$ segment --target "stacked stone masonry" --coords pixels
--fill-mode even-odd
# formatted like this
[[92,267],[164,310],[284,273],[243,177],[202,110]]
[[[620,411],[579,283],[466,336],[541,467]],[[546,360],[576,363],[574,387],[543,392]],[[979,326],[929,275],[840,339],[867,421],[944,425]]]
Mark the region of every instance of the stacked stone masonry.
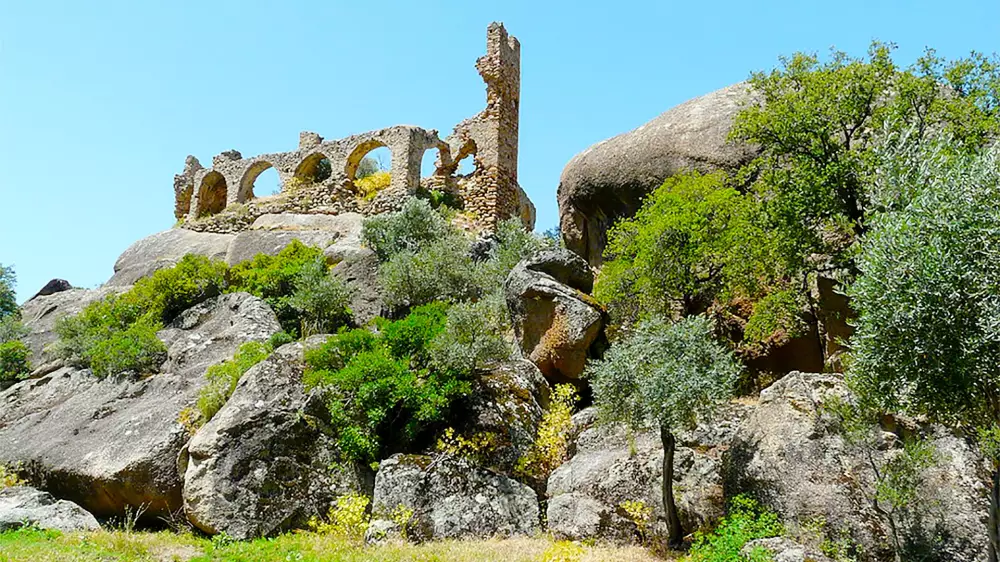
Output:
[[[492,230],[500,220],[519,216],[527,228],[533,228],[535,208],[517,182],[518,135],[520,72],[520,45],[516,38],[508,35],[502,24],[494,22],[487,28],[487,53],[475,64],[487,87],[487,102],[485,110],[455,126],[453,134],[442,140],[436,131],[408,125],[400,125],[329,141],[312,132],[301,132],[296,151],[245,157],[233,149],[213,157],[211,168],[204,168],[195,156],[188,156],[183,172],[174,177],[175,214],[180,226],[196,231],[230,233],[247,230],[259,215],[283,212],[325,214],[356,212],[369,216],[398,208],[402,201],[422,188],[451,192],[482,229]],[[391,154],[390,185],[371,198],[362,197],[355,183],[359,164],[370,151],[386,146]],[[278,194],[263,196],[252,191],[258,175],[273,167],[277,172],[281,188]],[[421,179],[421,164],[426,150],[437,150],[434,175]],[[473,157],[474,171],[464,176],[456,173],[462,159]]]

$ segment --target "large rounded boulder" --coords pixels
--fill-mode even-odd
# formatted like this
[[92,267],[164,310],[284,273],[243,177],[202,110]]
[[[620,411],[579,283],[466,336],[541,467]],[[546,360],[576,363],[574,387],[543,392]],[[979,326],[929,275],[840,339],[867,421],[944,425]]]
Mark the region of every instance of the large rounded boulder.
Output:
[[558,189],[561,233],[568,248],[580,255],[593,265],[599,265],[606,242],[606,231],[619,218],[633,215],[638,209],[644,196],[675,174],[692,170],[704,172],[735,169],[752,159],[757,154],[752,146],[728,141],[728,135],[734,118],[744,103],[752,99],[746,83],[739,83],[686,102],[667,111],[658,117],[634,130],[595,144],[574,157],[563,170]]

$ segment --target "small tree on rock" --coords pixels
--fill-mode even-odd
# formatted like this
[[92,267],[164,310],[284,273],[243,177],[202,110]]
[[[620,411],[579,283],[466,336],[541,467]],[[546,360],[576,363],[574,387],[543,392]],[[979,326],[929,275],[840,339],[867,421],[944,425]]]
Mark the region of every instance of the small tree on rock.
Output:
[[713,323],[700,314],[673,323],[660,317],[641,322],[635,331],[613,346],[602,360],[595,361],[588,369],[586,376],[590,379],[595,403],[604,422],[621,422],[635,430],[656,427],[659,431],[664,451],[662,496],[667,520],[669,546],[680,546],[683,532],[673,495],[673,461],[677,430],[693,426],[695,422],[711,415],[718,406],[729,399],[741,369],[731,352],[713,339]]

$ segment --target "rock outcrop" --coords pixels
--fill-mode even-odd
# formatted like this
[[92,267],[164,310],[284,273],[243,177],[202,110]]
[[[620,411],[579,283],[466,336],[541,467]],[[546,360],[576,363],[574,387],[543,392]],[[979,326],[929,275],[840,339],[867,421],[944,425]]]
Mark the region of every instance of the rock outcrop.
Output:
[[543,374],[551,381],[570,381],[578,379],[582,373],[587,358],[600,353],[604,344],[603,335],[604,315],[601,308],[588,294],[593,288],[593,275],[585,260],[566,250],[548,250],[522,261],[511,271],[505,283],[505,296],[517,340],[522,356],[536,364]]
[[174,228],[148,236],[134,243],[121,254],[114,266],[114,274],[105,285],[110,286],[126,286],[134,284],[137,280],[151,275],[160,269],[171,267],[187,254],[203,255],[212,259],[225,259],[230,244],[235,236],[228,234],[202,233],[178,228]]
[[[596,409],[587,408],[574,416],[574,434],[578,435],[573,446],[573,456],[550,475],[547,490],[547,518],[549,530],[559,537],[575,540],[599,538],[627,542],[636,538],[636,527],[621,506],[624,501],[640,501],[652,508],[654,532],[664,534],[662,496],[662,446],[657,432],[642,432],[632,436],[620,425],[596,426]],[[745,405],[733,404],[708,423],[692,431],[678,433],[678,446],[675,452],[675,498],[685,530],[695,530],[722,516],[724,510],[722,456],[741,421],[747,414]]]
[[773,537],[775,538],[759,539],[748,542],[741,550],[741,554],[749,561],[756,551],[769,553],[771,562],[833,562],[833,560],[814,549],[795,542],[789,539],[781,537]]
[[100,525],[94,516],[73,502],[55,499],[52,495],[26,486],[18,486],[0,489],[0,532],[19,528],[25,525],[29,525],[44,529],[57,530],[62,532],[91,531],[99,529]]
[[[98,380],[89,370],[63,366],[41,377],[22,381],[0,394],[0,464],[20,464],[33,483],[61,498],[71,499],[98,516],[122,515],[126,506],[145,506],[150,518],[177,510],[181,504],[181,480],[177,471],[177,457],[188,436],[177,420],[181,410],[193,404],[204,381],[206,367],[231,357],[241,343],[253,340],[262,341],[281,328],[271,310],[262,300],[245,293],[233,293],[211,299],[185,312],[157,335],[168,345],[167,359],[159,374],[139,379],[109,377]],[[65,297],[73,290],[42,298]]]
[[349,306],[354,323],[359,326],[363,326],[383,313],[384,304],[378,279],[379,262],[377,256],[370,250],[358,247],[358,251],[348,254],[345,259],[332,268],[331,273],[346,282],[352,291]]
[[477,375],[469,399],[468,409],[461,418],[468,420],[462,429],[469,434],[492,434],[498,439],[486,454],[484,461],[486,465],[508,473],[513,471],[519,458],[527,453],[534,442],[538,427],[549,401],[549,385],[535,365],[526,360],[517,360],[502,364],[489,372]]
[[606,231],[619,218],[633,215],[638,209],[644,196],[677,173],[692,170],[704,172],[735,169],[755,156],[755,150],[750,146],[726,141],[732,122],[742,103],[750,99],[746,83],[740,83],[686,102],[669,110],[641,127],[591,146],[570,161],[562,173],[558,189],[561,233],[567,247],[594,265],[600,264],[606,241]]
[[[325,402],[318,396],[305,390],[302,383],[304,344],[296,342],[279,348],[268,358],[245,373],[227,403],[191,440],[181,455],[179,464],[184,483],[183,494],[185,511],[191,523],[208,534],[224,533],[235,539],[249,539],[304,526],[310,517],[324,515],[337,496],[351,492],[369,493],[372,484],[366,473],[341,460],[332,431],[323,420],[328,418]],[[325,336],[310,338],[309,343],[325,340]]]
[[[903,424],[886,427],[879,447],[866,453],[848,444],[836,429],[836,419],[822,408],[832,400],[849,396],[841,375],[830,374],[807,374],[792,372],[762,392],[757,407],[737,433],[727,454],[726,497],[744,493],[757,498],[784,518],[787,527],[794,530],[809,522],[823,521],[822,533],[829,539],[846,541],[862,553],[860,560],[877,560],[885,554],[890,535],[887,522],[876,513],[871,503],[875,487],[871,462],[881,465],[889,456],[900,453]],[[965,441],[938,428],[921,428],[936,452],[937,463],[922,472],[917,504],[908,516],[901,512],[899,523],[909,548],[930,548],[938,560],[975,561],[985,545],[986,484],[982,478],[982,461]]]
[[50,362],[56,357],[45,348],[59,338],[54,330],[57,322],[62,317],[79,313],[86,305],[112,294],[123,292],[130,287],[125,287],[104,287],[92,290],[82,289],[72,289],[55,293],[50,295],[37,296],[24,303],[21,308],[22,320],[29,333],[22,339],[31,351],[31,364],[39,366]]
[[393,526],[388,516],[400,505],[414,511],[407,530],[409,535],[417,540],[529,536],[541,531],[536,493],[528,487],[500,474],[470,465],[461,459],[443,457],[435,458],[418,455],[395,455],[381,463],[375,482],[373,506],[374,526],[387,531]]

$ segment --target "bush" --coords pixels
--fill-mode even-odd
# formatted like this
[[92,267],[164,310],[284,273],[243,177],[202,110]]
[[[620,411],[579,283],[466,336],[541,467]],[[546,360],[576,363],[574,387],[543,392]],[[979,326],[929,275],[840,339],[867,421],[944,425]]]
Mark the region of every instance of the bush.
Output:
[[245,291],[265,300],[274,311],[284,330],[293,333],[299,333],[301,318],[300,314],[292,305],[290,299],[296,288],[296,283],[303,270],[314,265],[319,260],[326,260],[321,249],[307,246],[298,240],[294,240],[275,256],[260,254],[249,260],[240,263],[230,268],[230,281],[229,292]]
[[[53,346],[53,351],[59,356],[80,367],[90,367],[101,343],[110,341],[126,331],[134,324],[144,319],[146,330],[154,332],[162,327],[159,316],[147,313],[146,303],[138,301],[130,292],[119,295],[111,295],[101,300],[89,304],[77,315],[60,318],[56,323],[55,330],[61,339]],[[119,354],[106,342],[101,350],[105,368],[111,368],[114,363],[113,357]],[[140,334],[133,331],[133,342],[148,341]],[[137,357],[147,355],[133,348],[128,354]],[[162,344],[151,347],[150,351],[155,353],[162,350]],[[128,347],[126,340],[120,338],[116,339],[118,345]]]
[[570,384],[557,384],[548,409],[543,415],[535,441],[525,455],[519,459],[515,471],[521,476],[545,481],[552,472],[566,460],[572,424],[573,409],[579,398],[576,388]]
[[375,198],[381,191],[390,186],[391,182],[391,174],[387,171],[378,171],[355,181],[355,186],[359,194],[364,200],[369,201]]
[[284,331],[279,331],[271,336],[268,341],[268,345],[274,350],[275,350],[282,346],[295,341],[295,337]]
[[16,275],[13,267],[0,265],[0,320],[10,316],[17,316],[19,308],[17,304],[15,291],[16,279]]
[[[727,562],[743,560],[740,551],[748,542],[758,539],[780,536],[785,530],[776,514],[762,507],[754,499],[741,495],[731,499],[728,515],[722,519],[716,529],[709,533],[696,532],[689,557],[684,560],[691,562]],[[769,553],[760,548],[751,555],[750,562],[764,562],[770,559]]]
[[318,259],[303,266],[294,281],[295,289],[287,302],[300,316],[300,333],[302,337],[320,333],[332,333],[339,327],[350,322],[351,314],[349,307],[351,292],[346,284],[338,277],[331,275],[324,259]]
[[234,391],[241,377],[251,368],[268,357],[274,348],[268,343],[256,342],[248,342],[241,345],[232,359],[223,362],[209,367],[205,375],[208,383],[200,390],[196,405],[199,414],[199,418],[195,426],[205,425],[225,404]]
[[410,197],[399,212],[380,214],[365,220],[363,224],[362,240],[378,257],[381,262],[387,261],[393,256],[404,251],[417,252],[429,243],[440,240],[454,233],[454,229],[443,215],[433,209],[427,201]]
[[437,303],[417,308],[406,318],[393,322],[383,320],[377,323],[379,333],[375,334],[361,329],[343,330],[318,348],[306,352],[307,369],[304,380],[308,387],[319,387],[325,391],[333,427],[337,428],[339,446],[349,460],[370,462],[383,458],[386,453],[412,443],[444,419],[456,397],[469,393],[470,385],[464,373],[431,368],[428,349],[446,325],[445,305]]
[[314,531],[321,534],[329,534],[344,539],[358,541],[363,541],[370,517],[367,509],[370,501],[368,497],[357,493],[352,493],[337,497],[336,507],[331,507],[327,516],[327,521],[322,521],[315,517],[311,518],[308,526]]
[[453,302],[476,298],[481,294],[480,277],[475,264],[469,254],[469,241],[460,235],[451,235],[446,238],[428,244],[419,251],[402,251],[394,255],[379,269],[379,281],[383,291],[383,298],[386,305],[399,310],[439,300]]
[[0,343],[0,382],[14,381],[22,379],[27,377],[31,370],[30,364],[28,360],[29,351],[26,345],[20,341],[15,340]]
[[476,303],[462,303],[452,306],[448,311],[444,329],[435,337],[429,348],[432,366],[441,370],[450,370],[465,374],[469,374],[510,357],[511,349],[503,336],[504,328],[494,313],[490,310],[489,303],[481,301]]
[[4,343],[19,340],[30,332],[16,316],[9,316],[0,320],[0,343]]
[[225,263],[219,260],[211,260],[204,256],[187,254],[175,266],[157,271],[150,277],[137,281],[125,298],[132,300],[153,316],[165,323],[169,322],[181,312],[222,293],[226,287],[226,275],[228,268]]
[[480,267],[481,273],[481,286],[485,289],[502,286],[511,270],[523,259],[530,257],[540,251],[555,248],[556,244],[551,239],[544,236],[539,236],[525,229],[520,219],[515,217],[503,221],[498,225],[495,235],[497,244],[487,261],[483,262]]
[[157,337],[157,333],[162,326],[149,316],[145,316],[123,330],[111,333],[106,339],[98,340],[88,351],[90,368],[95,376],[102,378],[113,375],[130,374],[135,376],[153,373],[166,358],[167,348]]

